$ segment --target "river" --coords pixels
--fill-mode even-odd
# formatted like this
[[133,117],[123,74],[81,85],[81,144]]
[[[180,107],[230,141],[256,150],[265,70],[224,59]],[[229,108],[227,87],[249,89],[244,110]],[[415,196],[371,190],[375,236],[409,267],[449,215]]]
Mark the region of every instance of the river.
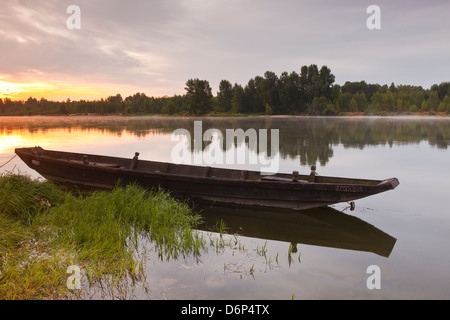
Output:
[[[129,299],[424,299],[450,299],[450,257],[447,247],[450,243],[450,118],[431,117],[293,117],[203,118],[74,116],[70,117],[0,117],[0,172],[13,171],[40,177],[17,157],[5,165],[13,156],[15,147],[39,145],[48,149],[108,155],[131,158],[139,151],[141,159],[174,162],[174,148],[182,146],[181,141],[192,148],[196,140],[195,123],[201,124],[201,134],[213,128],[213,141],[231,129],[254,130],[259,137],[268,137],[266,159],[276,164],[276,171],[289,173],[295,170],[309,175],[311,165],[316,165],[318,174],[323,175],[373,179],[398,178],[401,184],[394,190],[356,201],[354,211],[350,210],[348,203],[339,203],[328,209],[308,210],[296,216],[280,215],[276,212],[251,212],[238,208],[217,208],[203,213],[210,226],[222,219],[228,228],[223,247],[213,246],[199,258],[189,257],[162,261],[150,253],[145,265],[146,282],[127,292]],[[259,159],[261,144],[256,147],[249,140],[247,144],[229,145],[223,141],[216,150],[224,155],[232,151],[238,155],[243,151],[247,156],[245,163],[215,161],[211,165],[251,168],[255,165],[248,159]],[[110,299],[109,293],[99,290],[88,293],[86,297]],[[202,232],[209,241],[221,236],[205,228]],[[183,129],[185,140],[172,136],[176,129]],[[208,139],[196,152],[207,152]]]

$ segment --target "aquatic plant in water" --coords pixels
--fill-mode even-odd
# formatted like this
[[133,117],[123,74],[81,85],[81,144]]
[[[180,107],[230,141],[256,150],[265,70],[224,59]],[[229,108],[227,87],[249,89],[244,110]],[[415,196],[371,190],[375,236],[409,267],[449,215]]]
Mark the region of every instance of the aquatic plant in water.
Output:
[[159,257],[169,259],[189,255],[199,255],[204,246],[204,239],[195,229],[198,218],[187,204],[181,203],[162,190],[146,190],[136,185],[130,185],[124,188],[118,187],[111,191],[98,191],[85,195],[78,195],[63,191],[46,181],[33,180],[26,176],[12,174],[0,175],[0,296],[8,298],[49,298],[66,295],[67,267],[74,264],[81,266],[90,284],[108,279],[109,284],[113,286],[118,284],[122,278],[129,277],[134,281],[142,277],[143,262],[146,257],[141,244],[145,240],[153,245]]

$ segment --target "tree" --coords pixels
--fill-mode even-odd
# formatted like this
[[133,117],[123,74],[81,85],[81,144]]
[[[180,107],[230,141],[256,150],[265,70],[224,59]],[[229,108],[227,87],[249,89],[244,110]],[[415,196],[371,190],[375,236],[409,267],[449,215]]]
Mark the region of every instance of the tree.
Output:
[[422,90],[417,92],[413,92],[410,94],[411,104],[413,105],[417,105],[415,106],[419,107],[421,106],[424,99],[424,93]]
[[444,99],[442,101],[440,105],[440,108],[441,110],[446,112],[446,113],[450,114],[450,95],[446,95]]
[[192,114],[196,115],[205,114],[212,110],[212,100],[213,96],[212,94],[212,90],[207,80],[190,79],[186,82],[186,86],[185,88],[188,101],[188,111]]
[[296,113],[300,111],[300,104],[299,106],[300,98],[299,90],[300,80],[300,76],[295,72],[288,74],[287,72],[283,72],[279,79],[280,85],[280,93],[281,113]]
[[349,106],[349,111],[352,112],[358,112],[359,110],[359,108],[357,100],[355,98],[355,94],[350,101]]
[[243,89],[242,104],[243,104],[242,109],[242,113],[259,113],[263,112],[264,108],[261,98],[260,94],[261,90],[260,84],[263,78],[258,76],[253,79],[250,79],[247,84]]
[[346,93],[341,96],[345,97],[351,100],[349,100],[347,105],[346,106],[348,111],[352,112],[365,111],[367,110],[368,104],[366,96],[363,92],[360,92],[353,95],[353,97],[350,93]]
[[116,94],[116,96],[109,96],[106,100],[107,102],[114,103],[121,103],[123,102],[123,98],[122,98],[121,94],[117,93],[119,94]]
[[349,92],[347,92],[339,94],[337,101],[337,105],[338,105],[340,110],[345,112],[346,111],[350,111],[350,103],[354,95],[353,94]]
[[264,113],[266,109],[266,104],[268,104],[277,111],[275,112],[277,113],[280,104],[279,101],[279,80],[277,76],[274,72],[270,71],[266,71],[263,78],[259,83],[258,90],[259,88],[259,94],[263,104],[264,108]]
[[422,111],[436,111],[438,107],[439,103],[438,92],[433,90],[432,90],[429,95],[428,99],[424,100],[423,99],[422,105],[421,107]]
[[308,103],[307,95],[308,79],[308,68],[305,64],[305,66],[302,66],[300,73],[299,86],[299,90],[300,100],[299,102],[301,110],[299,111],[305,111]]
[[319,72],[319,81],[320,79],[319,85],[320,95],[323,96],[328,97],[326,98],[331,99],[331,88],[335,80],[335,76],[331,73],[331,69],[330,69],[326,66],[322,66]]
[[242,86],[238,84],[235,84],[233,88],[232,105],[232,109],[233,113],[243,113],[245,112],[244,107],[245,107],[244,98],[244,94],[245,96],[244,90]]
[[396,99],[395,94],[392,93],[390,89],[389,89],[383,94],[382,103],[382,109],[385,111],[393,111],[396,104]]
[[243,103],[245,107],[245,112],[248,113],[254,112],[255,109],[256,111],[256,106],[258,98],[257,95],[257,91],[254,79],[250,79],[247,84],[243,90]]
[[450,93],[450,82],[443,82],[439,84],[440,85],[435,84],[431,86],[431,90],[436,91],[438,94],[438,98],[441,102],[445,97],[446,95]]
[[354,97],[355,100],[358,108],[358,111],[364,111],[367,109],[368,105],[368,102],[365,93],[361,92],[358,93],[354,95]]
[[332,96],[333,94],[332,87],[336,77],[332,74],[330,69],[326,66],[322,66],[319,72],[318,66],[314,64],[310,64],[312,65],[302,67],[299,79],[299,88],[300,104],[305,104],[310,105],[315,98],[325,97],[330,100],[337,97]]
[[369,109],[366,111],[369,111],[371,113],[377,113],[383,109],[383,96],[385,95],[380,92],[378,90],[372,97],[371,102],[369,105]]
[[367,88],[367,85],[365,81],[355,82],[346,81],[344,85],[343,85],[341,89],[343,93],[348,93],[355,94],[359,92],[366,92]]
[[331,101],[327,98],[323,96],[319,97],[315,97],[310,105],[308,109],[308,113],[314,115],[334,115],[338,113],[338,111]]
[[176,112],[176,108],[175,104],[172,99],[167,99],[167,100],[163,107],[162,108],[162,113],[167,114],[174,114]]
[[317,65],[313,64],[307,67],[307,85],[305,89],[306,96],[308,104],[312,103],[315,97],[319,98],[321,89],[320,88],[320,80],[319,73]]
[[219,111],[227,112],[231,110],[232,106],[233,91],[233,87],[231,83],[227,80],[221,80],[220,84],[219,85],[219,90],[217,93],[217,98]]
[[450,96],[448,95],[446,95],[440,103],[438,109],[438,111],[443,112],[450,112]]

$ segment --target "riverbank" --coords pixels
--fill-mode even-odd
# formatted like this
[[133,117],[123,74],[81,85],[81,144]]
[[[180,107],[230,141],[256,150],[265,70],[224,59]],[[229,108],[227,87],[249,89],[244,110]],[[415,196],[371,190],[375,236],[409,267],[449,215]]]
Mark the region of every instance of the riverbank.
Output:
[[87,284],[83,284],[83,288],[98,285],[108,287],[111,292],[125,279],[134,283],[142,280],[145,275],[141,272],[147,256],[140,246],[142,240],[152,241],[154,249],[160,259],[173,259],[185,255],[199,255],[205,244],[204,238],[194,230],[199,218],[188,205],[179,202],[160,190],[147,191],[131,184],[125,189],[116,189],[112,191],[97,191],[87,195],[79,195],[63,191],[47,181],[33,180],[27,176],[12,174],[0,175],[0,297],[7,300],[52,299],[78,298],[83,292],[73,290],[82,274]]
[[306,114],[281,114],[277,115],[257,114],[230,113],[222,112],[214,112],[202,115],[193,115],[184,113],[180,114],[149,114],[145,113],[131,114],[120,114],[113,113],[109,114],[93,113],[54,114],[44,115],[37,114],[23,115],[0,115],[0,118],[13,117],[22,118],[37,118],[64,117],[73,118],[92,117],[96,118],[101,117],[106,119],[109,118],[143,118],[147,117],[156,118],[235,118],[292,118],[299,117],[303,118],[314,117],[390,117],[450,117],[450,113],[445,112],[431,111],[403,112],[387,112],[383,111],[378,113],[356,112],[341,112],[335,115],[322,115],[322,116]]

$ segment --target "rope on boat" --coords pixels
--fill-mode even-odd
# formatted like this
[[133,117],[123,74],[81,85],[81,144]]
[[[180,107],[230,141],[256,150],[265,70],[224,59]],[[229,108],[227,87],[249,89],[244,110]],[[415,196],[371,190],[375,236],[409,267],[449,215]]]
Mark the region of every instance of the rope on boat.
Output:
[[17,155],[16,153],[14,156],[5,163],[2,165],[0,167],[1,168],[5,166],[14,159]]

